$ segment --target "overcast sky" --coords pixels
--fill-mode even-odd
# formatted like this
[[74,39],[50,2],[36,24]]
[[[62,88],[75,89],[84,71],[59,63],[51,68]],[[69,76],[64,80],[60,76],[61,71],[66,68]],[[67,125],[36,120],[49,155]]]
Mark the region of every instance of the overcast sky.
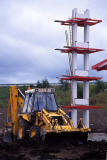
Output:
[[[97,48],[105,49],[105,51],[96,53],[90,55],[90,67],[103,59],[107,58],[107,0],[0,0],[0,83],[23,83],[27,82],[32,83],[42,79],[47,78],[51,82],[55,82],[57,81],[56,77],[66,73],[66,70],[69,68],[68,63],[68,59],[67,54],[61,54],[60,52],[53,50],[56,48],[61,48],[66,45],[65,36],[65,30],[68,29],[67,26],[62,26],[54,22],[54,20],[65,20],[72,15],[72,9],[77,8],[81,10],[90,9],[91,14],[91,18],[102,19],[104,23],[100,23],[92,27],[90,33],[90,46]],[[104,81],[107,81],[107,71],[98,72],[94,71],[90,71],[90,75],[102,76]],[[82,61],[80,62],[78,59],[78,66],[82,69]],[[80,36],[79,39],[82,40],[83,36]],[[79,56],[81,60],[83,56]]]

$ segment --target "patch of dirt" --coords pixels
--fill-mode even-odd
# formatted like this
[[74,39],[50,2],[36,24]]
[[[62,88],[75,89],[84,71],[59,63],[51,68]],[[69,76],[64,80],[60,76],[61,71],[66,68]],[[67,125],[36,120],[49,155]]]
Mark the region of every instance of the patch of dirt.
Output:
[[57,160],[104,160],[106,159],[107,143],[103,142],[88,142],[88,144],[84,145],[83,144],[79,145],[73,145],[70,143],[66,141],[61,142],[63,143],[58,143],[58,141],[53,144],[46,144],[38,145],[33,142],[27,142],[9,143],[11,144],[5,143],[3,142],[1,138],[0,140],[0,160],[13,160],[11,159],[18,160]]
[[7,108],[3,107],[5,108],[0,108],[0,128],[4,128],[4,124],[6,121]]
[[[90,109],[89,115],[90,119],[90,127],[92,130],[92,132],[100,132],[107,133],[107,124],[106,126],[107,122],[107,109]],[[83,117],[83,112],[84,111],[80,110],[78,112],[78,118]]]
[[[82,144],[74,145],[69,142],[71,141],[65,141],[65,139],[59,143],[59,141],[54,142],[54,145],[53,143],[49,143],[40,145],[35,144],[35,142],[28,141],[24,142],[10,143],[4,143],[2,140],[2,136],[0,136],[0,160],[52,160],[50,159],[55,160],[106,160],[107,144],[106,142],[93,142],[89,141],[88,143],[84,145]],[[90,127],[91,127],[93,132],[107,132],[107,110],[99,109],[101,110],[91,110],[90,113]],[[6,120],[6,116],[7,108],[0,108],[0,133],[1,133],[4,127],[4,124]],[[82,113],[83,112],[79,111],[78,115],[82,117]]]

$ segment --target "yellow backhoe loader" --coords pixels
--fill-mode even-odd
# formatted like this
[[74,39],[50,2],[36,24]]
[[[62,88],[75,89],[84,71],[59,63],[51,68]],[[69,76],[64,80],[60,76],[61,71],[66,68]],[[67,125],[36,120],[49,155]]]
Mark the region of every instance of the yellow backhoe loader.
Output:
[[54,94],[54,89],[48,88],[38,88],[32,89],[25,91],[25,97],[22,93],[16,86],[11,86],[10,89],[10,94],[8,106],[7,121],[5,125],[4,137],[4,141],[10,141],[11,137],[12,141],[17,140],[23,140],[29,138],[36,141],[36,142],[45,141],[46,137],[53,135],[58,135],[60,138],[62,134],[68,137],[69,134],[74,139],[75,134],[77,139],[79,138],[85,142],[87,141],[88,132],[90,132],[90,128],[86,129],[83,123],[81,118],[79,121],[76,129],[73,124],[72,118],[68,116],[66,112],[65,112],[57,105],[56,100]]

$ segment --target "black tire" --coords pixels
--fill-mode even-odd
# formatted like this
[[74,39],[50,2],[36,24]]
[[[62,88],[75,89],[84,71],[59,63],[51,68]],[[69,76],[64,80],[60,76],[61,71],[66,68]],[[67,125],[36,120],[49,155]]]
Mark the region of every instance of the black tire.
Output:
[[[45,139],[45,133],[43,129],[38,126],[32,126],[29,133],[29,136],[31,140],[36,141],[34,142],[41,144],[39,143],[44,143]],[[32,135],[32,131],[34,131],[33,137]]]
[[19,118],[18,123],[17,137],[18,140],[23,140],[27,137],[27,133],[28,125],[27,121],[22,118]]
[[36,143],[40,143],[40,127],[38,126],[33,126],[30,128],[29,135],[30,139],[36,142]]
[[46,138],[46,134],[44,130],[41,128],[40,129],[40,142],[43,144],[44,143]]

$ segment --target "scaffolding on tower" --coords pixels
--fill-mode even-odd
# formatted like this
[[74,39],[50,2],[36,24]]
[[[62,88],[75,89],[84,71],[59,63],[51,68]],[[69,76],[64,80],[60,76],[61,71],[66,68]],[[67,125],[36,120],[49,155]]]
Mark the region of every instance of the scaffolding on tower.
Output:
[[[63,46],[65,47],[61,49],[59,48],[55,50],[59,50],[62,53],[66,53],[68,54],[70,69],[71,73],[70,75],[66,75],[59,77],[62,80],[67,80],[72,82],[72,97],[71,106],[63,106],[63,108],[72,108],[72,118],[75,128],[77,128],[77,109],[83,109],[83,122],[86,128],[89,128],[89,109],[97,108],[101,108],[98,106],[90,106],[89,103],[89,81],[99,80],[102,78],[100,77],[89,77],[89,54],[92,53],[103,51],[103,49],[91,48],[89,45],[89,32],[90,26],[92,26],[101,22],[103,21],[101,20],[91,19],[89,10],[87,9],[84,13],[80,14],[77,9],[73,9],[72,14],[72,18],[64,21],[58,20],[54,21],[57,22],[58,22],[62,25],[67,25],[72,31],[70,29],[70,34],[72,33],[72,39],[70,35],[70,39],[69,41],[68,38],[68,34],[66,30],[66,38],[67,46]],[[80,100],[77,96],[77,83],[78,81],[82,81],[83,83],[83,98],[81,99]],[[83,27],[84,29],[84,39],[82,43],[80,42],[78,42],[77,35],[77,27]],[[78,54],[82,54],[83,56],[84,61],[83,64],[83,70],[79,70],[77,67],[77,58]],[[72,43],[69,42],[73,41],[72,42]]]

